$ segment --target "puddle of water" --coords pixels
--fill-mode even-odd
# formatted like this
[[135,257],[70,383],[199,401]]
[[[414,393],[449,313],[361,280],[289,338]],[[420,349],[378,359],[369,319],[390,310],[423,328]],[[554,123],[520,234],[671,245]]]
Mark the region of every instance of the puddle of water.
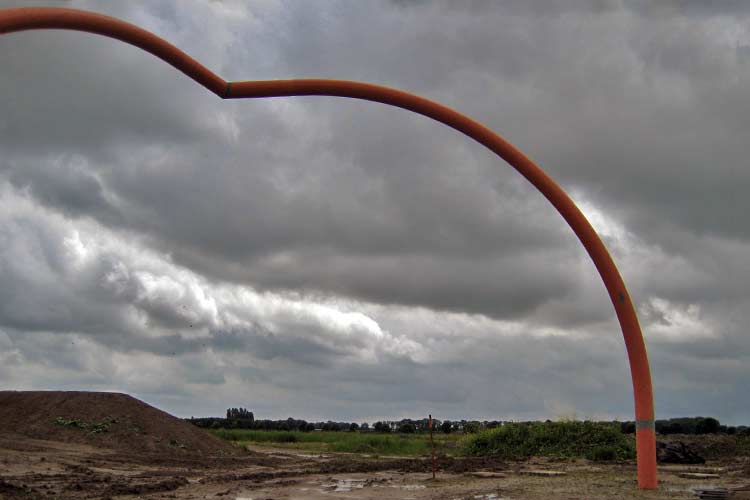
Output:
[[[502,497],[497,494],[493,493],[487,493],[489,494],[476,495],[472,497],[475,500],[508,500],[507,497]],[[459,498],[455,498],[452,500],[464,500],[469,497],[460,497]]]
[[403,485],[399,487],[401,488],[399,489],[410,491],[414,491],[424,489],[427,487],[423,485]]
[[707,490],[716,489],[720,487],[712,484],[707,485],[702,485],[698,486],[696,485],[692,485],[684,486],[686,485],[665,486],[664,489],[667,492],[682,493],[686,493],[697,494],[699,490]]
[[355,489],[360,489],[364,488],[367,479],[340,479],[333,487],[333,492],[349,492]]

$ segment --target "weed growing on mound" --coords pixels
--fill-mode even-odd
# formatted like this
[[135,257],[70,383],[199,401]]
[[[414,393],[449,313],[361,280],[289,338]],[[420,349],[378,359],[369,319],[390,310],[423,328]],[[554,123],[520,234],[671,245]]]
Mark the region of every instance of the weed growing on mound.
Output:
[[586,458],[592,460],[614,460],[631,459],[635,457],[635,448],[632,440],[621,433],[619,427],[607,423],[571,421],[555,422],[510,423],[497,428],[485,431],[466,439],[464,443],[464,452],[469,455],[490,455],[508,459],[521,459],[533,456],[540,456],[564,458]]
[[108,432],[111,425],[118,422],[117,420],[112,418],[108,418],[101,422],[87,422],[77,419],[66,419],[62,417],[56,417],[55,423],[62,426],[76,428],[84,430],[88,430],[92,434],[98,434]]

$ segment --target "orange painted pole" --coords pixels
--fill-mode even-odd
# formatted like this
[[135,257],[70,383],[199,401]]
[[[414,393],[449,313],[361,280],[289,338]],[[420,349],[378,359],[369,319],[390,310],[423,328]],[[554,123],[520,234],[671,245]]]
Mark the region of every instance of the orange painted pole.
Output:
[[455,129],[489,148],[513,167],[541,192],[557,210],[575,233],[593,261],[606,287],[621,327],[629,360],[634,394],[639,488],[654,489],[657,485],[653,395],[649,363],[645,345],[632,301],[616,266],[602,241],[585,217],[566,193],[546,173],[506,140],[483,125],[449,108],[421,97],[390,88],[359,82],[315,79],[227,82],[172,45],[151,33],[131,24],[95,13],[63,8],[19,8],[0,11],[0,34],[35,29],[66,29],[88,32],[114,38],[143,49],[168,63],[221,98],[230,99],[314,95],[345,97],[372,101],[402,108],[431,118]]

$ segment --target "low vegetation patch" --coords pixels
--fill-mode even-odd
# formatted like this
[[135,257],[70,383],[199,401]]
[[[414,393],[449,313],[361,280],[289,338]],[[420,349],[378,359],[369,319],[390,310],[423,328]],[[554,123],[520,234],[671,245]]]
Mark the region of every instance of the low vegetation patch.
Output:
[[500,427],[468,437],[463,444],[463,450],[467,455],[496,456],[506,459],[522,459],[534,456],[540,456],[566,458],[585,458],[598,461],[631,459],[635,457],[635,448],[632,438],[622,434],[619,426],[607,423],[572,421],[554,422],[506,423]]
[[62,417],[58,417],[54,420],[56,424],[67,427],[76,428],[89,431],[92,434],[98,434],[108,432],[111,425],[117,422],[117,420],[112,418],[105,419],[104,421],[98,422],[87,422],[77,419],[67,419]]
[[750,433],[747,433],[737,437],[737,454],[743,456],[750,456]]

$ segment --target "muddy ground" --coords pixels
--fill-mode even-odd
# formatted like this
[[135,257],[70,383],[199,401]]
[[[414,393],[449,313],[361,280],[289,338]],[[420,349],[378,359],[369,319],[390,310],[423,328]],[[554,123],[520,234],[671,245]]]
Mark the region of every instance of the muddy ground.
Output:
[[[189,457],[167,453],[126,453],[79,444],[34,439],[16,434],[0,434],[0,498],[7,499],[218,499],[222,500],[265,499],[466,499],[477,500],[524,499],[697,498],[695,490],[713,487],[736,489],[750,485],[750,463],[746,458],[710,462],[701,466],[660,466],[661,485],[658,491],[640,491],[635,488],[635,463],[592,463],[585,461],[551,461],[542,459],[509,463],[491,459],[440,459],[437,479],[432,480],[430,460],[407,458],[382,458],[337,454],[313,456],[280,450],[256,449],[243,456]],[[711,473],[719,476],[710,478],[684,478],[679,475],[685,472]],[[532,475],[539,471],[563,472],[559,475]],[[735,498],[750,498],[750,492],[737,492]],[[478,471],[495,472],[481,477],[472,474]]]

